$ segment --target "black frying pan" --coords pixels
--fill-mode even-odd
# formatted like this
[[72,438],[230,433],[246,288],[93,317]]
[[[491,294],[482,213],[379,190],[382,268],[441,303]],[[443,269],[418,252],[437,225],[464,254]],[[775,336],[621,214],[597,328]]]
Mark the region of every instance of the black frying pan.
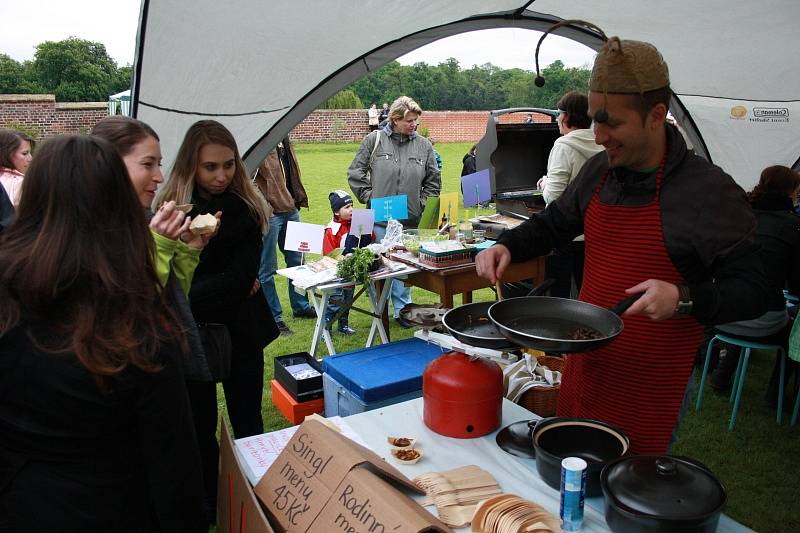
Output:
[[[471,346],[500,350],[505,350],[519,346],[505,337],[488,317],[488,309],[496,302],[490,301],[466,304],[452,309],[443,316],[442,322],[452,335],[458,340]],[[555,280],[548,279],[533,289],[528,295],[540,294],[549,288]]]
[[452,335],[458,340],[471,346],[501,350],[518,347],[505,337],[488,317],[488,308],[496,302],[490,301],[466,304],[452,309],[443,316],[442,322]]
[[[488,311],[488,316],[500,332],[510,341],[519,346],[532,348],[552,353],[572,353],[590,351],[601,347],[611,342],[623,329],[623,321],[619,316],[644,294],[640,293],[624,299],[612,308],[607,309],[581,301],[554,297],[534,297],[530,296],[507,299],[493,304]],[[589,328],[597,333],[597,338],[574,340],[573,333],[579,328]]]

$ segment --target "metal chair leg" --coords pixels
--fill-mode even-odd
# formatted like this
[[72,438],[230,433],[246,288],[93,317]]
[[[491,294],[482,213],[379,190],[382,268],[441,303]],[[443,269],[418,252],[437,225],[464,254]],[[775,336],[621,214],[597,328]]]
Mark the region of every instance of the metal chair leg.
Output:
[[780,425],[782,421],[783,399],[784,397],[784,383],[786,359],[784,350],[781,347],[776,354],[780,359],[780,377],[778,397],[777,419],[777,423]]
[[746,347],[741,355],[737,371],[737,377],[734,386],[736,390],[734,399],[734,403],[731,415],[731,419],[729,425],[729,431],[733,431],[740,402],[741,396],[745,381],[747,368],[750,352],[750,347]]
[[700,410],[703,398],[704,390],[704,386],[707,376],[710,363],[711,354],[713,349],[714,342],[717,340],[716,337],[712,337],[709,342],[705,359],[701,380],[699,384],[699,389],[695,407],[696,411]]
[[732,404],[734,403],[736,395],[736,391],[738,390],[738,386],[740,378],[742,375],[742,366],[743,362],[742,353],[745,349],[749,352],[749,348],[740,347],[740,355],[734,377],[734,381],[729,399],[729,403]]

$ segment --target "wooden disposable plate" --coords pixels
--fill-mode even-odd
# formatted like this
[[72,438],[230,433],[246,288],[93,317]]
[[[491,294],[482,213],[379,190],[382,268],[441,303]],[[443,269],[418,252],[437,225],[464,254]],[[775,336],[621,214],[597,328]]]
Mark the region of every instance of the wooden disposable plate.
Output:
[[471,527],[473,532],[484,533],[500,533],[524,531],[543,533],[550,531],[554,533],[560,532],[560,521],[539,505],[515,495],[503,494],[488,499],[479,503],[473,516]]
[[[387,441],[391,446],[393,450],[400,450],[409,449],[413,448],[417,440],[416,438],[412,437],[395,437],[391,436],[387,437]],[[400,444],[396,443],[401,439],[405,439],[409,444]]]
[[485,522],[487,513],[497,504],[505,500],[516,497],[514,495],[508,494],[502,494],[495,496],[478,503],[471,522],[472,532],[480,532],[484,531]]
[[[393,449],[391,452],[393,459],[397,462],[401,464],[410,465],[416,464],[423,457],[424,453],[422,449]],[[405,452],[416,452],[418,455],[412,459],[402,459],[397,455]]]

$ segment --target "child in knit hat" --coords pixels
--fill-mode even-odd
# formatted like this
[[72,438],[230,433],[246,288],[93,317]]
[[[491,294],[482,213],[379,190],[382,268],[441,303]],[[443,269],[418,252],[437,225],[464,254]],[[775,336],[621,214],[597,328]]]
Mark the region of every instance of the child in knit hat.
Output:
[[[330,223],[326,226],[323,241],[323,254],[328,254],[338,248],[342,248],[344,253],[348,253],[359,244],[359,239],[353,235],[349,235],[353,208],[353,201],[349,194],[341,190],[337,190],[330,193],[329,197],[333,218]],[[332,328],[331,321],[340,309],[340,304],[349,304],[353,300],[354,288],[337,289],[331,293],[329,303],[325,315],[326,327]],[[338,331],[345,335],[353,335],[357,331],[349,326],[349,305],[340,315],[338,321]]]

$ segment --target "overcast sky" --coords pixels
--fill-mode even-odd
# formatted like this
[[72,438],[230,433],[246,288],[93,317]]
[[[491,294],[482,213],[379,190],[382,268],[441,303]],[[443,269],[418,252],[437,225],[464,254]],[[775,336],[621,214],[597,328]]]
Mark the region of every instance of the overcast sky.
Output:
[[[104,44],[109,54],[120,66],[133,63],[140,4],[140,0],[0,0],[0,19],[3,23],[0,33],[0,51],[19,61],[33,59],[36,45],[46,41],[57,41],[73,36]],[[438,41],[399,58],[402,64],[421,62],[435,65],[453,56],[463,68],[490,63],[503,68],[521,68],[534,71],[533,53],[540,33],[528,30],[510,29],[487,30],[459,35]],[[549,36],[542,47],[540,63],[543,68],[558,58],[569,67],[589,66],[593,60],[594,52],[582,45],[558,36]]]

